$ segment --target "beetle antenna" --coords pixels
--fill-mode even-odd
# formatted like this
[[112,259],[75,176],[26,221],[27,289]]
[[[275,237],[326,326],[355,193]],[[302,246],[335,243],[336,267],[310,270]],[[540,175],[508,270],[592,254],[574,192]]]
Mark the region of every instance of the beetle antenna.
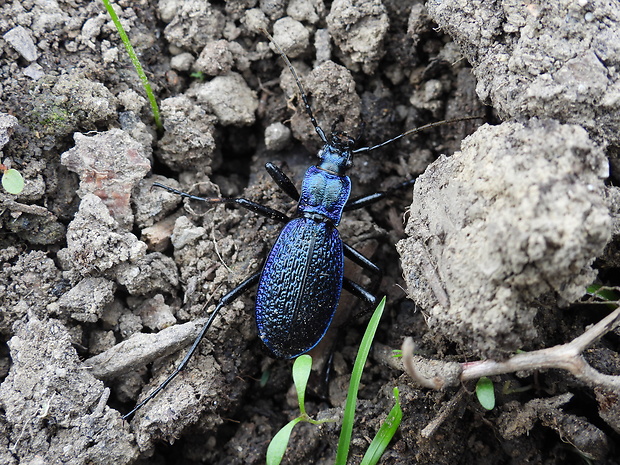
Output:
[[314,127],[316,132],[324,143],[328,143],[328,141],[324,131],[318,124],[314,116],[303,87],[299,78],[293,66],[283,50],[266,29],[262,28],[263,33],[270,41],[274,46],[281,57],[287,65],[293,76],[299,89],[305,108],[306,113],[308,114],[312,124]]
[[469,117],[463,117],[449,120],[445,120],[424,125],[407,131],[395,137],[376,145],[368,147],[363,147],[353,150],[352,153],[357,153],[368,152],[384,146],[389,144],[404,137],[409,135],[416,134],[421,131],[443,125],[450,124],[458,122],[466,121],[478,119],[483,119],[479,116],[471,116]]

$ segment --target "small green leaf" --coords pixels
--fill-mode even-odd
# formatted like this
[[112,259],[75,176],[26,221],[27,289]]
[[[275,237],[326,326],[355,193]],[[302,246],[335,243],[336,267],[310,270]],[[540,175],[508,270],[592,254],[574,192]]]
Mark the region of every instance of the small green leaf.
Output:
[[295,361],[293,367],[293,378],[297,393],[301,414],[305,416],[306,415],[305,404],[305,393],[312,366],[312,359],[310,355],[305,354],[298,357]]
[[203,72],[199,71],[195,71],[197,72],[192,72],[190,75],[190,77],[199,81],[205,81],[206,77],[206,76]]
[[487,377],[481,377],[478,381],[476,385],[476,395],[479,401],[483,408],[487,410],[492,410],[495,405],[495,401],[494,386],[492,381]]
[[386,448],[398,429],[402,419],[403,413],[399,403],[398,388],[394,387],[395,404],[382,424],[374,439],[369,446],[364,456],[360,465],[374,465],[378,462]]
[[351,439],[358,392],[362,374],[370,349],[376,331],[385,306],[386,298],[384,297],[375,310],[371,318],[367,327],[358,351],[351,376],[348,393],[345,405],[342,426],[340,434],[335,465],[346,465]]
[[265,370],[262,374],[259,383],[261,388],[265,387],[267,384],[270,377],[270,372],[269,370]]
[[289,442],[290,436],[295,425],[301,421],[301,417],[298,417],[289,422],[281,429],[276,434],[271,441],[267,449],[266,460],[267,465],[279,465],[281,462]]
[[619,297],[617,293],[612,289],[606,288],[599,284],[593,284],[587,287],[587,294],[598,297],[604,300],[611,301],[617,301]]
[[17,170],[13,169],[8,169],[3,173],[2,180],[2,186],[8,193],[17,195],[17,194],[21,193],[24,187],[24,180],[21,174]]

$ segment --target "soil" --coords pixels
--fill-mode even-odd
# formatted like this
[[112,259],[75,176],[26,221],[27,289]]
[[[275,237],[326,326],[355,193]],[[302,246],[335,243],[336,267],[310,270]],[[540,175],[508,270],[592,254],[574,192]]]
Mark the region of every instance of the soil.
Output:
[[[0,7],[0,163],[19,170],[27,181],[21,195],[0,192],[0,463],[263,464],[270,439],[298,413],[289,361],[271,359],[258,339],[253,314],[253,289],[223,308],[186,370],[127,422],[120,418],[172,373],[219,300],[250,275],[258,272],[282,224],[231,205],[208,205],[153,187],[153,181],[203,197],[243,197],[293,216],[296,204],[270,179],[263,165],[273,161],[298,185],[321,147],[289,70],[261,31],[267,29],[286,53],[301,78],[318,123],[329,133],[332,126],[357,138],[357,146],[373,146],[428,122],[475,115],[481,119],[439,126],[354,157],[350,174],[354,197],[371,194],[417,177],[416,184],[366,208],[346,213],[338,229],[345,241],[382,268],[381,280],[347,262],[345,276],[387,298],[387,305],[362,380],[348,463],[358,463],[394,403],[393,390],[397,386],[404,417],[380,464],[523,464],[620,463],[620,391],[586,384],[558,368],[493,376],[497,406],[486,411],[476,399],[472,382],[438,392],[417,386],[390,355],[408,335],[416,339],[419,356],[449,362],[507,358],[516,351],[531,351],[569,342],[610,312],[608,306],[583,303],[586,286],[595,281],[617,287],[620,193],[615,185],[620,126],[620,6],[604,0],[537,2],[347,0],[119,1],[114,6],[147,74],[161,112],[164,127],[158,130],[141,82],[102,3],[78,0],[3,2]],[[317,426],[303,423],[294,429],[284,463],[333,464],[349,377],[370,310],[344,291],[331,331],[311,354],[316,361],[306,405],[309,415],[338,420]],[[586,350],[586,362],[611,379],[620,375],[620,333],[617,327]]]

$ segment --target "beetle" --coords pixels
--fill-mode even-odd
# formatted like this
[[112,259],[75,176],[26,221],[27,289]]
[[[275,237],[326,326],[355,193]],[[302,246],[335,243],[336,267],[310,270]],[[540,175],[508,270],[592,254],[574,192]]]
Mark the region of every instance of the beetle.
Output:
[[255,316],[259,337],[272,355],[277,358],[292,359],[309,351],[319,343],[327,331],[335,314],[341,292],[343,288],[370,305],[376,303],[376,297],[360,285],[344,277],[344,256],[370,272],[381,275],[380,267],[341,240],[337,227],[344,212],[362,208],[414,184],[415,179],[405,181],[387,190],[350,200],[351,180],[345,173],[351,167],[353,154],[371,151],[389,144],[401,138],[436,126],[478,118],[468,117],[436,122],[412,129],[377,145],[353,149],[356,139],[341,131],[336,131],[334,123],[329,138],[316,121],[304,90],[296,72],[285,53],[267,32],[263,31],[273,44],[293,75],[309,118],[323,145],[318,154],[319,164],[308,167],[299,192],[289,177],[273,163],[267,163],[264,168],[282,190],[299,204],[293,219],[279,211],[244,198],[208,198],[196,196],[156,182],[152,185],[186,198],[213,204],[233,204],[282,223],[284,226],[266,259],[261,272],[252,275],[222,297],[180,364],[161,384],[122,418],[127,419],[168,385],[186,366],[221,309],[258,283],[255,304]]

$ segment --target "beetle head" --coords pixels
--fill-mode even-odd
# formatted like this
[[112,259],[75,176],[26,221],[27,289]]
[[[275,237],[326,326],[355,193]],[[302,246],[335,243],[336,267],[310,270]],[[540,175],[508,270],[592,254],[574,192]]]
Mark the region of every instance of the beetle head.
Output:
[[321,162],[318,166],[325,170],[341,176],[345,174],[346,170],[352,166],[352,148],[356,140],[344,132],[339,131],[331,132],[331,140],[322,147],[318,154]]

